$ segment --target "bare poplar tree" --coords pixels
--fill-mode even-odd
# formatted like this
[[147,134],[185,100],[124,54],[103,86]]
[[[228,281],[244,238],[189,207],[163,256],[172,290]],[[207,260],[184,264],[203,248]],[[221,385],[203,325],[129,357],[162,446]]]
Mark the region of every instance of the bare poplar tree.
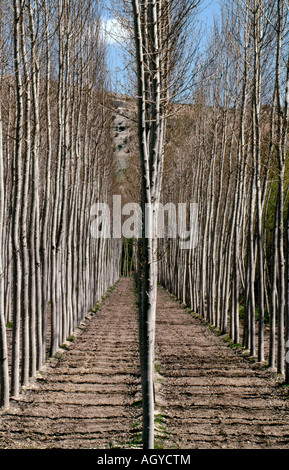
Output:
[[3,244],[4,224],[4,199],[5,195],[4,182],[4,167],[3,150],[2,127],[2,113],[0,107],[0,356],[0,374],[1,378],[0,391],[0,406],[6,408],[9,406],[9,381],[8,358],[8,348],[7,341],[6,324],[4,310],[4,273],[5,269]]
[[143,216],[142,225],[142,238],[140,243],[138,260],[139,268],[140,341],[143,395],[143,448],[154,448],[154,363],[155,325],[157,286],[157,232],[158,208],[160,200],[162,181],[164,148],[167,118],[170,100],[175,86],[173,68],[177,66],[184,44],[180,43],[185,39],[182,35],[190,14],[199,2],[174,1],[132,0],[138,89],[138,128],[141,170],[141,203]]

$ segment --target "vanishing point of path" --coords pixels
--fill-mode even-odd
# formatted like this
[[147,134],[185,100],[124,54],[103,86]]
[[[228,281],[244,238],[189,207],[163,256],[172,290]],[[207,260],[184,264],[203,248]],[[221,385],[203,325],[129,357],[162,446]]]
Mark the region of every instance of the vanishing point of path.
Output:
[[[12,400],[11,408],[0,416],[0,448],[91,448],[100,449],[114,447],[131,448],[140,429],[141,410],[137,405],[140,399],[140,384],[137,317],[132,279],[122,278],[94,315],[89,315],[80,327],[75,339],[61,357],[53,360],[21,395],[18,400]],[[199,319],[189,314],[161,287],[158,296],[156,343],[156,367],[157,373],[156,396],[156,411],[162,425],[156,433],[161,433],[163,448],[168,449],[253,448],[289,448],[289,411],[288,388],[280,387],[280,380],[265,370],[246,361],[240,352],[233,351]]]

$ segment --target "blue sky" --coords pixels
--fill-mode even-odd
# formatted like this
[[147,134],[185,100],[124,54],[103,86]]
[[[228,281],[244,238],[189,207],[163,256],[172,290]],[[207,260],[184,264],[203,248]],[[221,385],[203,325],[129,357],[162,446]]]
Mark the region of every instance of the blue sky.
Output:
[[201,8],[200,17],[203,21],[209,25],[211,25],[213,20],[214,15],[218,14],[220,10],[220,5],[218,0],[203,0],[202,6]]
[[[123,54],[121,46],[113,40],[113,36],[119,36],[118,26],[109,12],[105,11],[104,13],[108,22],[106,24],[108,29],[112,31],[112,37],[108,35],[109,48],[108,61],[112,85],[112,88],[117,92],[126,92],[123,88],[123,73],[124,65],[122,61],[122,54]],[[200,8],[199,19],[203,24],[205,30],[210,28],[213,23],[214,16],[219,14],[220,9],[219,0],[203,0]],[[113,0],[105,0],[106,4],[113,3]]]

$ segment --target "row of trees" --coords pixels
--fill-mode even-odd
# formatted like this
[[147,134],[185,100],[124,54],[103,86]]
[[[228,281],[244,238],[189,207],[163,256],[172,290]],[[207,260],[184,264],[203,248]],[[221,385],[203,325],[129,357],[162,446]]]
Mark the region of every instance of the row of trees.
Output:
[[21,385],[25,386],[46,361],[47,354],[54,355],[58,348],[75,329],[86,313],[119,277],[121,246],[118,240],[94,239],[91,235],[91,206],[100,200],[110,201],[114,179],[113,155],[110,134],[112,116],[107,107],[105,57],[106,50],[102,36],[98,1],[48,0],[8,0],[1,3],[0,19],[1,23],[0,46],[1,60],[0,180],[0,343],[1,406],[8,407],[10,395],[18,396]]
[[[288,257],[289,235],[288,184],[288,120],[289,91],[288,4],[284,0],[241,0],[225,3],[220,21],[215,22],[201,69],[199,84],[195,86],[193,104],[180,112],[178,120],[171,119],[171,134],[175,136],[168,143],[163,202],[196,202],[199,206],[199,243],[195,250],[180,250],[180,239],[166,239],[160,248],[160,267],[159,280],[171,291],[222,333],[229,333],[234,343],[241,344],[260,362],[267,360],[271,368],[286,376],[286,383],[289,383],[289,365],[286,359],[289,343],[289,261]],[[264,337],[268,330],[268,342]]]

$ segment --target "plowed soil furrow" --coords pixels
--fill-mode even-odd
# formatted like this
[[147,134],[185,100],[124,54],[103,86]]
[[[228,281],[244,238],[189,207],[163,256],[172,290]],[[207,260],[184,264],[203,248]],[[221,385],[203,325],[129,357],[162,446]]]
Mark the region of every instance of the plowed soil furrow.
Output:
[[[98,448],[121,447],[130,448],[134,436],[140,429],[141,409],[136,406],[141,398],[138,341],[138,328],[132,279],[121,279],[116,288],[103,303],[95,315],[87,317],[78,330],[75,340],[60,358],[52,360],[17,400],[13,399],[11,408],[0,416],[0,448]],[[157,438],[163,439],[164,448],[198,449],[225,448],[246,449],[289,448],[289,405],[288,388],[282,386],[282,380],[259,365],[250,363],[240,352],[234,351],[199,319],[189,314],[165,289],[159,288],[158,297],[156,335],[156,396],[157,400],[156,413],[162,416],[162,426],[157,429]]]
[[167,448],[197,449],[226,448],[260,448],[289,448],[289,410],[288,389],[280,386],[283,382],[270,372],[252,365],[239,353],[230,349],[226,344],[199,319],[194,317],[185,311],[180,304],[175,301],[165,289],[160,288],[158,295],[156,338],[158,363],[161,369],[161,378],[159,387],[161,411],[164,415],[168,433],[166,444]]
[[95,448],[126,447],[130,441],[136,419],[139,419],[139,410],[131,405],[139,398],[140,384],[137,317],[132,279],[121,279],[115,289],[103,303],[95,315],[86,319],[78,330],[75,340],[59,359],[55,360],[43,370],[44,375],[35,380],[21,395],[19,399],[13,399],[11,408],[0,417],[0,447],[5,448]]

